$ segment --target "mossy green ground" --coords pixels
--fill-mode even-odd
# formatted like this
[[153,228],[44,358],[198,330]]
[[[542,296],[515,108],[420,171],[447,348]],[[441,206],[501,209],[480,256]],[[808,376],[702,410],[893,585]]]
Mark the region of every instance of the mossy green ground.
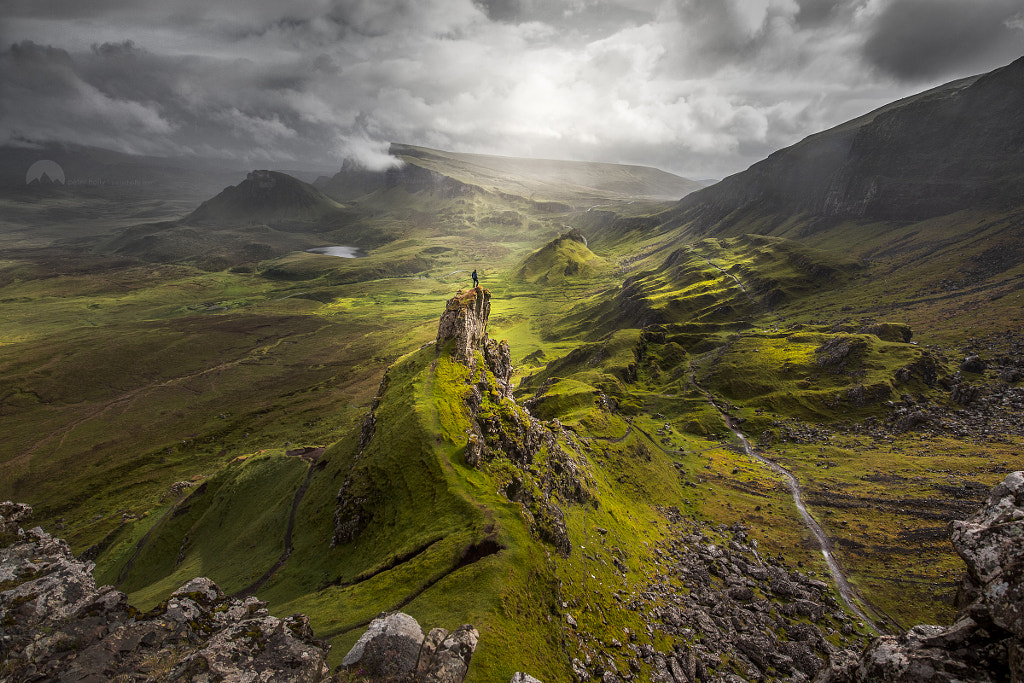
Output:
[[[278,561],[295,494],[310,476],[297,511],[290,558],[258,591],[277,614],[308,613],[318,634],[331,638],[337,663],[373,615],[398,605],[429,627],[474,623],[482,632],[471,680],[497,682],[522,669],[544,680],[567,680],[569,660],[580,651],[562,615],[568,610],[584,629],[607,640],[644,629],[637,615],[620,609],[616,595],[642,591],[660,562],[653,549],[669,527],[655,505],[715,523],[744,523],[763,548],[827,580],[827,571],[779,476],[746,456],[703,390],[739,419],[752,440],[766,436],[760,452],[791,469],[805,488],[808,507],[836,542],[836,554],[863,598],[902,625],[949,620],[948,598],[962,566],[940,532],[947,516],[969,514],[983,494],[951,495],[966,482],[990,487],[1008,470],[1024,468],[1019,439],[967,441],[912,432],[883,441],[839,428],[888,413],[883,400],[853,401],[849,388],[945,396],[915,379],[901,384],[895,373],[931,352],[945,373],[966,336],[1021,326],[1018,263],[969,285],[974,261],[949,249],[930,259],[884,251],[887,238],[915,248],[911,229],[868,225],[870,263],[851,260],[833,232],[813,240],[821,252],[775,237],[682,241],[654,218],[656,207],[627,205],[571,215],[534,214],[528,203],[475,197],[443,201],[391,193],[389,207],[374,218],[395,239],[352,261],[298,252],[256,264],[252,272],[208,272],[187,264],[153,264],[44,250],[15,254],[0,263],[0,496],[33,503],[38,523],[69,538],[76,552],[93,547],[99,580],[119,583],[142,608],[157,602],[191,575],[208,574],[230,593],[249,585]],[[465,370],[430,347],[444,303],[476,268],[493,295],[490,335],[510,341],[520,403],[544,389],[532,412],[543,421],[557,419],[574,435],[600,504],[564,503],[572,553],[565,559],[529,533],[523,511],[498,491],[511,471],[498,460],[476,470],[465,465]],[[547,257],[538,273],[559,272],[558,281],[517,276],[528,256],[560,233],[565,222],[581,226],[601,267],[566,277],[564,254]],[[353,543],[331,547],[336,493],[352,471],[376,507],[371,526]],[[378,432],[357,463],[359,427],[389,366],[389,398],[380,405]],[[857,330],[867,318],[911,324],[918,345],[889,341]],[[858,353],[843,367],[821,366],[817,350],[834,338],[859,338]],[[460,567],[465,549],[494,536],[504,549]],[[820,428],[801,443],[781,442],[779,423]],[[974,215],[929,224],[948,238]],[[987,216],[992,243],[1005,237],[1007,216]],[[300,447],[327,448],[314,465],[286,451]],[[195,484],[179,498],[168,497],[169,486],[182,479]],[[968,254],[985,254],[983,241],[970,241]]]

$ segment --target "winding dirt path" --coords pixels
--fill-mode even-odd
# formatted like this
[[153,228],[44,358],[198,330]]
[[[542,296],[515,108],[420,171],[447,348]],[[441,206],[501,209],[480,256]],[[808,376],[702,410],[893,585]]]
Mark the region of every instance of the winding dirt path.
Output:
[[284,550],[278,560],[260,577],[250,585],[234,593],[231,597],[245,597],[254,594],[268,582],[286,563],[293,551],[292,538],[297,510],[304,496],[315,471],[316,465],[320,457],[326,449],[322,447],[301,454],[301,458],[309,463],[306,478],[295,493],[284,537]]
[[756,452],[740,428],[738,422],[715,398],[712,394],[696,383],[696,370],[692,366],[688,381],[719,411],[728,427],[740,440],[747,456],[765,465],[785,479],[797,509],[805,525],[814,537],[821,551],[841,597],[847,608],[878,633],[884,633],[888,631],[882,628],[862,610],[856,601],[858,599],[870,605],[864,598],[858,595],[847,579],[842,569],[832,553],[833,543],[822,528],[808,511],[802,500],[802,490],[796,477],[786,468]]

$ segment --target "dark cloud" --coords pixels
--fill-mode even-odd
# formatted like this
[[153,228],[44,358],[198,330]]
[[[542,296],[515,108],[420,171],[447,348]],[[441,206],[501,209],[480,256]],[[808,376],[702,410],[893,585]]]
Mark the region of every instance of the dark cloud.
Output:
[[973,0],[968,3],[957,0],[893,0],[879,16],[864,45],[864,57],[874,66],[898,79],[918,81],[945,75],[967,75],[994,63],[1007,63],[1024,53],[1024,33],[1019,25],[1024,9],[1019,0]]
[[630,1],[602,0],[473,0],[474,4],[482,10],[490,20],[509,23],[538,22],[550,25],[564,32],[591,36],[655,20],[660,2],[650,2],[643,0]]
[[833,0],[797,0],[800,9],[796,15],[797,21],[804,27],[820,26],[844,11],[844,6],[850,3],[837,2]]
[[[384,151],[392,140],[460,151],[649,164],[694,177],[721,177],[805,136],[973,68],[978,73],[1009,62],[1005,47],[1024,32],[1014,27],[1005,1],[899,0],[293,0],[284,5],[276,0],[6,0],[0,18],[0,142],[22,139],[90,144],[129,152],[233,158],[247,164],[330,169],[351,156],[377,168],[390,163]],[[932,55],[919,64],[899,50],[914,42],[926,53],[938,52],[933,43],[964,46],[952,56]],[[911,25],[926,4],[927,31]],[[960,24],[970,39],[952,40],[949,33]],[[906,86],[888,75],[926,79]],[[978,48],[986,40],[1000,49]]]
[[481,8],[491,20],[498,21],[519,21],[521,16],[524,16],[524,9],[522,0],[475,0],[474,4]]

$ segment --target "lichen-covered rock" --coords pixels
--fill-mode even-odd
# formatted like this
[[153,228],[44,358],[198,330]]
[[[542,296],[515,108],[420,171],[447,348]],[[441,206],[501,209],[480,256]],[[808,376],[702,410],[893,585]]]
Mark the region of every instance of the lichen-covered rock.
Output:
[[479,640],[479,632],[471,625],[465,624],[453,631],[438,645],[422,678],[423,683],[461,683],[467,673],[470,661]]
[[371,680],[388,681],[414,681],[418,683],[461,683],[465,677],[472,656],[479,640],[479,634],[472,625],[463,625],[451,632],[441,628],[433,628],[425,637],[417,619],[400,612],[390,612],[376,618],[342,661],[342,666]]
[[541,683],[541,681],[528,674],[521,672],[517,672],[511,677],[510,683]]
[[966,520],[952,522],[950,538],[955,549],[967,565],[969,579],[973,581],[980,593],[980,604],[996,626],[1024,639],[1024,472],[1013,472],[992,490],[985,506],[977,513]]
[[1013,472],[992,490],[985,505],[971,518],[951,523],[951,542],[967,566],[967,574],[958,596],[959,613],[953,625],[946,627],[926,625],[915,626],[901,636],[879,636],[859,657],[847,650],[834,657],[815,679],[815,683],[994,683],[998,681],[1024,682],[1024,520],[1024,472]]
[[318,683],[325,673],[321,654],[300,635],[311,634],[306,618],[301,615],[281,619],[265,614],[231,623],[213,632],[203,647],[185,657],[176,667],[173,674],[191,678],[193,674],[201,672],[207,675],[209,680],[232,680],[242,682],[271,682]]
[[204,577],[197,577],[188,581],[172,593],[172,598],[177,598],[186,597],[208,606],[212,605],[225,597],[220,588],[211,579]]
[[16,503],[9,501],[0,502],[0,533],[13,536],[17,536],[20,529],[20,523],[31,515],[32,508],[26,504]]
[[377,617],[370,624],[367,631],[363,634],[343,659],[342,666],[375,678],[395,678],[412,675],[415,671],[424,637],[422,629],[414,618],[401,612],[392,612]]
[[438,627],[430,630],[424,640],[419,653],[415,674],[419,679],[425,676],[431,665],[434,655],[438,648],[449,635],[449,631],[443,628]]
[[[36,528],[27,532],[17,528],[12,541],[0,550],[0,630],[2,634],[3,680],[202,680],[279,682],[294,681],[314,683],[325,677],[328,645],[315,640],[307,620],[301,614],[283,620],[269,615],[265,603],[254,597],[228,599],[214,582],[205,578],[192,579],[176,591],[164,604],[144,615],[130,608],[125,594],[108,586],[97,588],[91,573],[93,564],[76,559],[65,542]],[[0,526],[7,530],[30,514],[28,506],[0,503]]]

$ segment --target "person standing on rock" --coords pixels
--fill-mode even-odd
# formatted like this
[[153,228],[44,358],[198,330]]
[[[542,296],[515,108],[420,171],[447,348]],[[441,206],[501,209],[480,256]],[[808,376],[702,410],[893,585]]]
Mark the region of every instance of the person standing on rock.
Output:
[[479,286],[479,281],[477,271],[474,269],[472,273],[473,287],[475,288]]

